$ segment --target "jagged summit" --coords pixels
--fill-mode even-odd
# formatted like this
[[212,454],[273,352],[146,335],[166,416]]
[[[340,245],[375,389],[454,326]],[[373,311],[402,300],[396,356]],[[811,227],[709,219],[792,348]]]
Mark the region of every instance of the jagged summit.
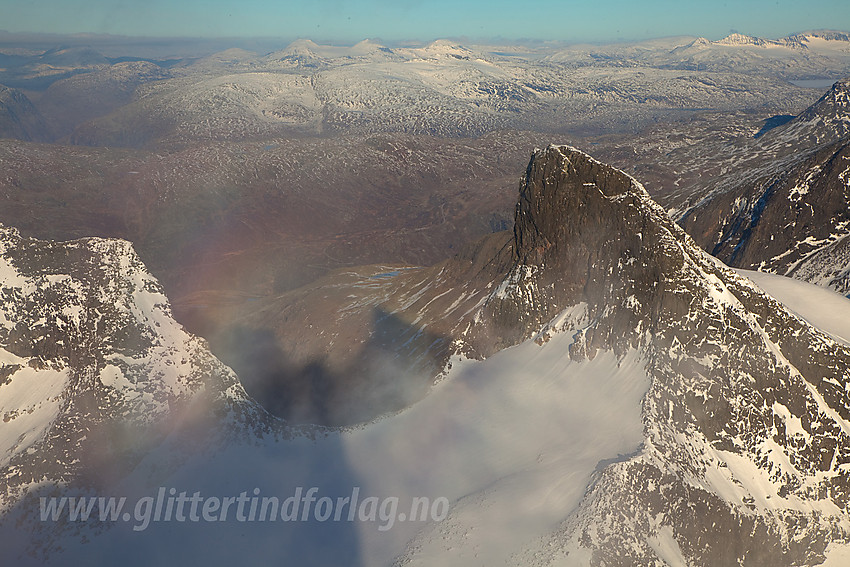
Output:
[[[524,180],[520,187],[515,217],[515,229],[517,252],[527,262],[532,250],[540,251],[540,246],[546,249],[557,243],[572,238],[569,227],[590,217],[603,223],[620,221],[623,206],[636,214],[652,215],[657,222],[664,222],[664,214],[641,184],[634,178],[622,171],[599,161],[577,148],[567,145],[551,145],[543,149],[536,149],[532,154]],[[545,242],[537,246],[539,238]]]
[[733,33],[715,43],[719,45],[734,46],[754,46],[762,47],[777,43],[761,38],[738,33]]
[[827,119],[840,122],[850,123],[850,77],[836,82],[830,88],[819,100],[800,115],[800,120],[810,121],[819,118]]
[[[496,290],[478,322],[492,328],[512,319],[528,331],[545,327],[562,309],[584,304],[587,322],[576,330],[569,352],[576,360],[612,350],[622,356],[634,348],[646,354],[653,383],[644,401],[645,445],[638,455],[607,468],[575,519],[568,522],[561,545],[590,548],[612,563],[649,564],[653,556],[650,531],[669,525],[682,555],[699,564],[735,564],[737,551],[728,550],[728,533],[759,531],[790,534],[803,545],[791,545],[782,536],[761,538],[757,548],[745,543],[742,558],[757,553],[768,563],[812,562],[830,539],[846,532],[845,488],[850,482],[844,467],[821,456],[827,442],[841,462],[850,457],[838,448],[848,441],[846,425],[850,410],[843,388],[849,378],[850,352],[802,323],[773,300],[708,256],[652,201],[634,179],[572,148],[553,146],[534,153],[520,196],[515,229],[516,265]],[[806,431],[808,443],[801,447],[797,436],[776,436],[774,428],[779,419],[790,432],[792,421],[804,415],[826,429]],[[684,501],[702,512],[681,516],[664,512]],[[597,519],[623,513],[624,520],[614,527]],[[623,551],[636,542],[641,550]]]
[[850,42],[850,34],[844,31],[828,30],[812,30],[793,35],[785,39],[789,40],[809,43],[813,40],[823,40],[829,42]]
[[828,50],[843,49],[850,40],[850,36],[846,32],[826,30],[804,32],[777,39],[764,38],[740,33],[733,33],[719,40],[712,41],[700,36],[686,47],[707,47],[716,46],[750,48],[783,48],[807,51],[813,48],[822,48]]
[[799,154],[812,150],[815,145],[826,143],[832,143],[845,140],[850,132],[850,77],[836,81],[819,99],[790,121],[765,133],[762,145],[774,148],[778,156],[790,152],[782,147],[784,145]]
[[[532,253],[536,254],[569,237],[569,225],[585,214],[605,214],[611,202],[628,197],[648,202],[649,195],[638,182],[626,174],[600,162],[574,147],[552,145],[544,149],[535,151],[527,169],[525,181],[521,188],[516,212],[515,227],[517,254],[527,261]],[[598,208],[594,212],[587,208]]]
[[[551,146],[534,152],[521,187],[516,211],[513,244],[513,266],[487,304],[481,317],[492,319],[491,327],[502,331],[500,344],[521,341],[571,305],[586,303],[593,317],[613,317],[619,325],[638,328],[640,319],[652,316],[647,310],[654,302],[660,283],[676,278],[685,253],[693,253],[690,239],[649,196],[641,184],[625,173],[605,164],[570,146]],[[590,352],[598,348],[614,348],[621,350],[634,345],[637,338],[611,332],[610,328],[600,324],[598,333],[591,333]]]

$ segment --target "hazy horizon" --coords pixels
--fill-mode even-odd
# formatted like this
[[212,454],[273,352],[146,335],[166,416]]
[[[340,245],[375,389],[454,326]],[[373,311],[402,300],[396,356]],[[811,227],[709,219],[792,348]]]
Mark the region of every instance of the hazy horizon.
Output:
[[456,2],[409,0],[404,2],[323,0],[309,4],[247,0],[243,2],[184,0],[176,2],[153,1],[142,3],[118,3],[102,0],[48,0],[37,3],[19,3],[3,8],[5,32],[35,36],[42,34],[72,35],[105,34],[130,38],[218,40],[226,39],[291,40],[308,37],[318,43],[353,44],[370,37],[390,43],[404,41],[428,42],[436,39],[455,38],[489,42],[546,41],[577,43],[628,42],[679,36],[700,36],[715,40],[736,32],[773,39],[804,31],[821,29],[850,30],[850,11],[839,0],[820,0],[804,3],[771,0],[753,0],[737,4],[718,1],[703,2],[698,5],[655,0],[637,4],[616,0],[595,3],[542,1],[529,5],[501,0]]
[[[188,57],[201,57],[230,49],[241,49],[258,54],[269,53],[284,49],[296,42],[308,41],[320,46],[339,48],[352,47],[361,42],[373,42],[392,48],[420,48],[441,40],[473,47],[513,48],[533,50],[551,48],[557,49],[583,46],[634,45],[646,43],[682,40],[686,41],[706,36],[680,34],[629,40],[549,40],[530,38],[479,38],[464,36],[443,36],[422,40],[408,39],[390,40],[380,37],[365,37],[348,40],[338,40],[312,36],[272,37],[225,36],[215,37],[171,36],[167,37],[118,35],[114,34],[78,33],[11,32],[0,28],[0,51],[12,49],[16,53],[21,47],[34,54],[56,49],[77,48],[91,48],[108,57],[134,57],[169,59]],[[706,38],[715,41],[734,33],[774,40],[805,32],[829,31],[850,34],[849,29],[831,28],[813,28],[801,29],[782,36],[759,36],[744,30],[735,30],[722,36]]]

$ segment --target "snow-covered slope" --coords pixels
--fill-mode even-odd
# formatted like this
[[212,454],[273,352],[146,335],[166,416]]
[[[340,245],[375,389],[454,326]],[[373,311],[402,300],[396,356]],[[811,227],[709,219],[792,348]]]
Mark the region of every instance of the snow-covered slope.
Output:
[[[833,63],[846,58],[850,52],[850,40],[845,32],[822,30],[805,32],[778,39],[771,39],[735,33],[716,41],[700,38],[676,47],[665,54],[654,54],[654,60],[659,63],[664,60],[670,65],[680,68],[695,68],[707,71],[726,71],[749,72],[758,66],[762,72],[768,72],[791,79],[805,77],[841,76],[846,74],[833,67]],[[823,64],[822,71],[814,70]]]
[[741,274],[750,279],[766,292],[781,302],[788,308],[814,326],[828,333],[845,344],[850,344],[850,300],[828,289],[789,277],[749,270],[736,270]]
[[[691,119],[695,113],[751,109],[757,112],[781,111],[807,103],[811,92],[785,80],[803,77],[838,77],[850,74],[850,54],[837,49],[766,47],[769,43],[730,45],[678,37],[639,43],[596,46],[477,46],[442,40],[418,47],[389,47],[367,40],[351,47],[325,46],[303,38],[266,56],[227,52],[171,68],[162,81],[140,71],[134,98],[118,109],[104,104],[99,116],[81,116],[69,140],[74,144],[105,146],[185,146],[213,140],[241,140],[305,134],[399,132],[464,138],[510,128],[553,132],[590,133],[634,132],[652,123]],[[81,108],[90,108],[80,81],[66,82],[62,91]],[[45,110],[55,110],[55,97],[47,96]]]

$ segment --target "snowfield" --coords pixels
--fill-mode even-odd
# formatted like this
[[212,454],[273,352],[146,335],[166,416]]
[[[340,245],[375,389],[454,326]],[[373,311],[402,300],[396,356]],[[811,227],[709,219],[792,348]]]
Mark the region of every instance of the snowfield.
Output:
[[789,309],[812,325],[824,331],[845,344],[850,344],[850,299],[843,296],[827,288],[783,276],[748,270],[738,269],[737,272],[748,278],[763,290],[781,302]]

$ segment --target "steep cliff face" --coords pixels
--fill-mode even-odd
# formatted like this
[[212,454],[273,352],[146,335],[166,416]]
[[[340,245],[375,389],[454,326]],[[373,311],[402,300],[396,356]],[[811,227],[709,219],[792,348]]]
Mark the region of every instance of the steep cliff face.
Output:
[[850,352],[785,310],[779,303],[708,256],[648,198],[636,182],[572,149],[550,147],[534,156],[517,211],[517,263],[503,287],[501,303],[490,303],[495,318],[504,304],[521,322],[545,320],[547,309],[586,302],[589,324],[575,331],[571,354],[590,357],[600,350],[638,348],[646,357],[653,382],[642,404],[646,438],[638,454],[603,469],[577,514],[567,521],[555,547],[572,548],[573,557],[589,550],[592,564],[645,564],[670,559],[659,552],[664,533],[671,536],[680,555],[698,564],[728,564],[742,561],[748,565],[818,563],[829,541],[845,537],[847,525],[850,404],[845,388],[850,378]]
[[[514,342],[526,338],[566,308],[581,302],[588,304],[593,319],[605,318],[612,321],[612,327],[633,329],[653,321],[657,315],[659,295],[667,279],[673,276],[683,253],[669,236],[671,230],[680,233],[661,208],[654,203],[640,184],[625,174],[601,163],[574,148],[551,146],[534,154],[521,190],[516,212],[513,247],[513,266],[489,299],[482,313],[497,328],[504,327]],[[616,337],[599,325],[600,331],[588,337],[590,350],[602,347],[622,349],[636,343],[636,338],[623,335]]]
[[0,85],[0,138],[11,138],[28,141],[43,141],[49,139],[49,130],[45,120],[26,95],[19,90]]

